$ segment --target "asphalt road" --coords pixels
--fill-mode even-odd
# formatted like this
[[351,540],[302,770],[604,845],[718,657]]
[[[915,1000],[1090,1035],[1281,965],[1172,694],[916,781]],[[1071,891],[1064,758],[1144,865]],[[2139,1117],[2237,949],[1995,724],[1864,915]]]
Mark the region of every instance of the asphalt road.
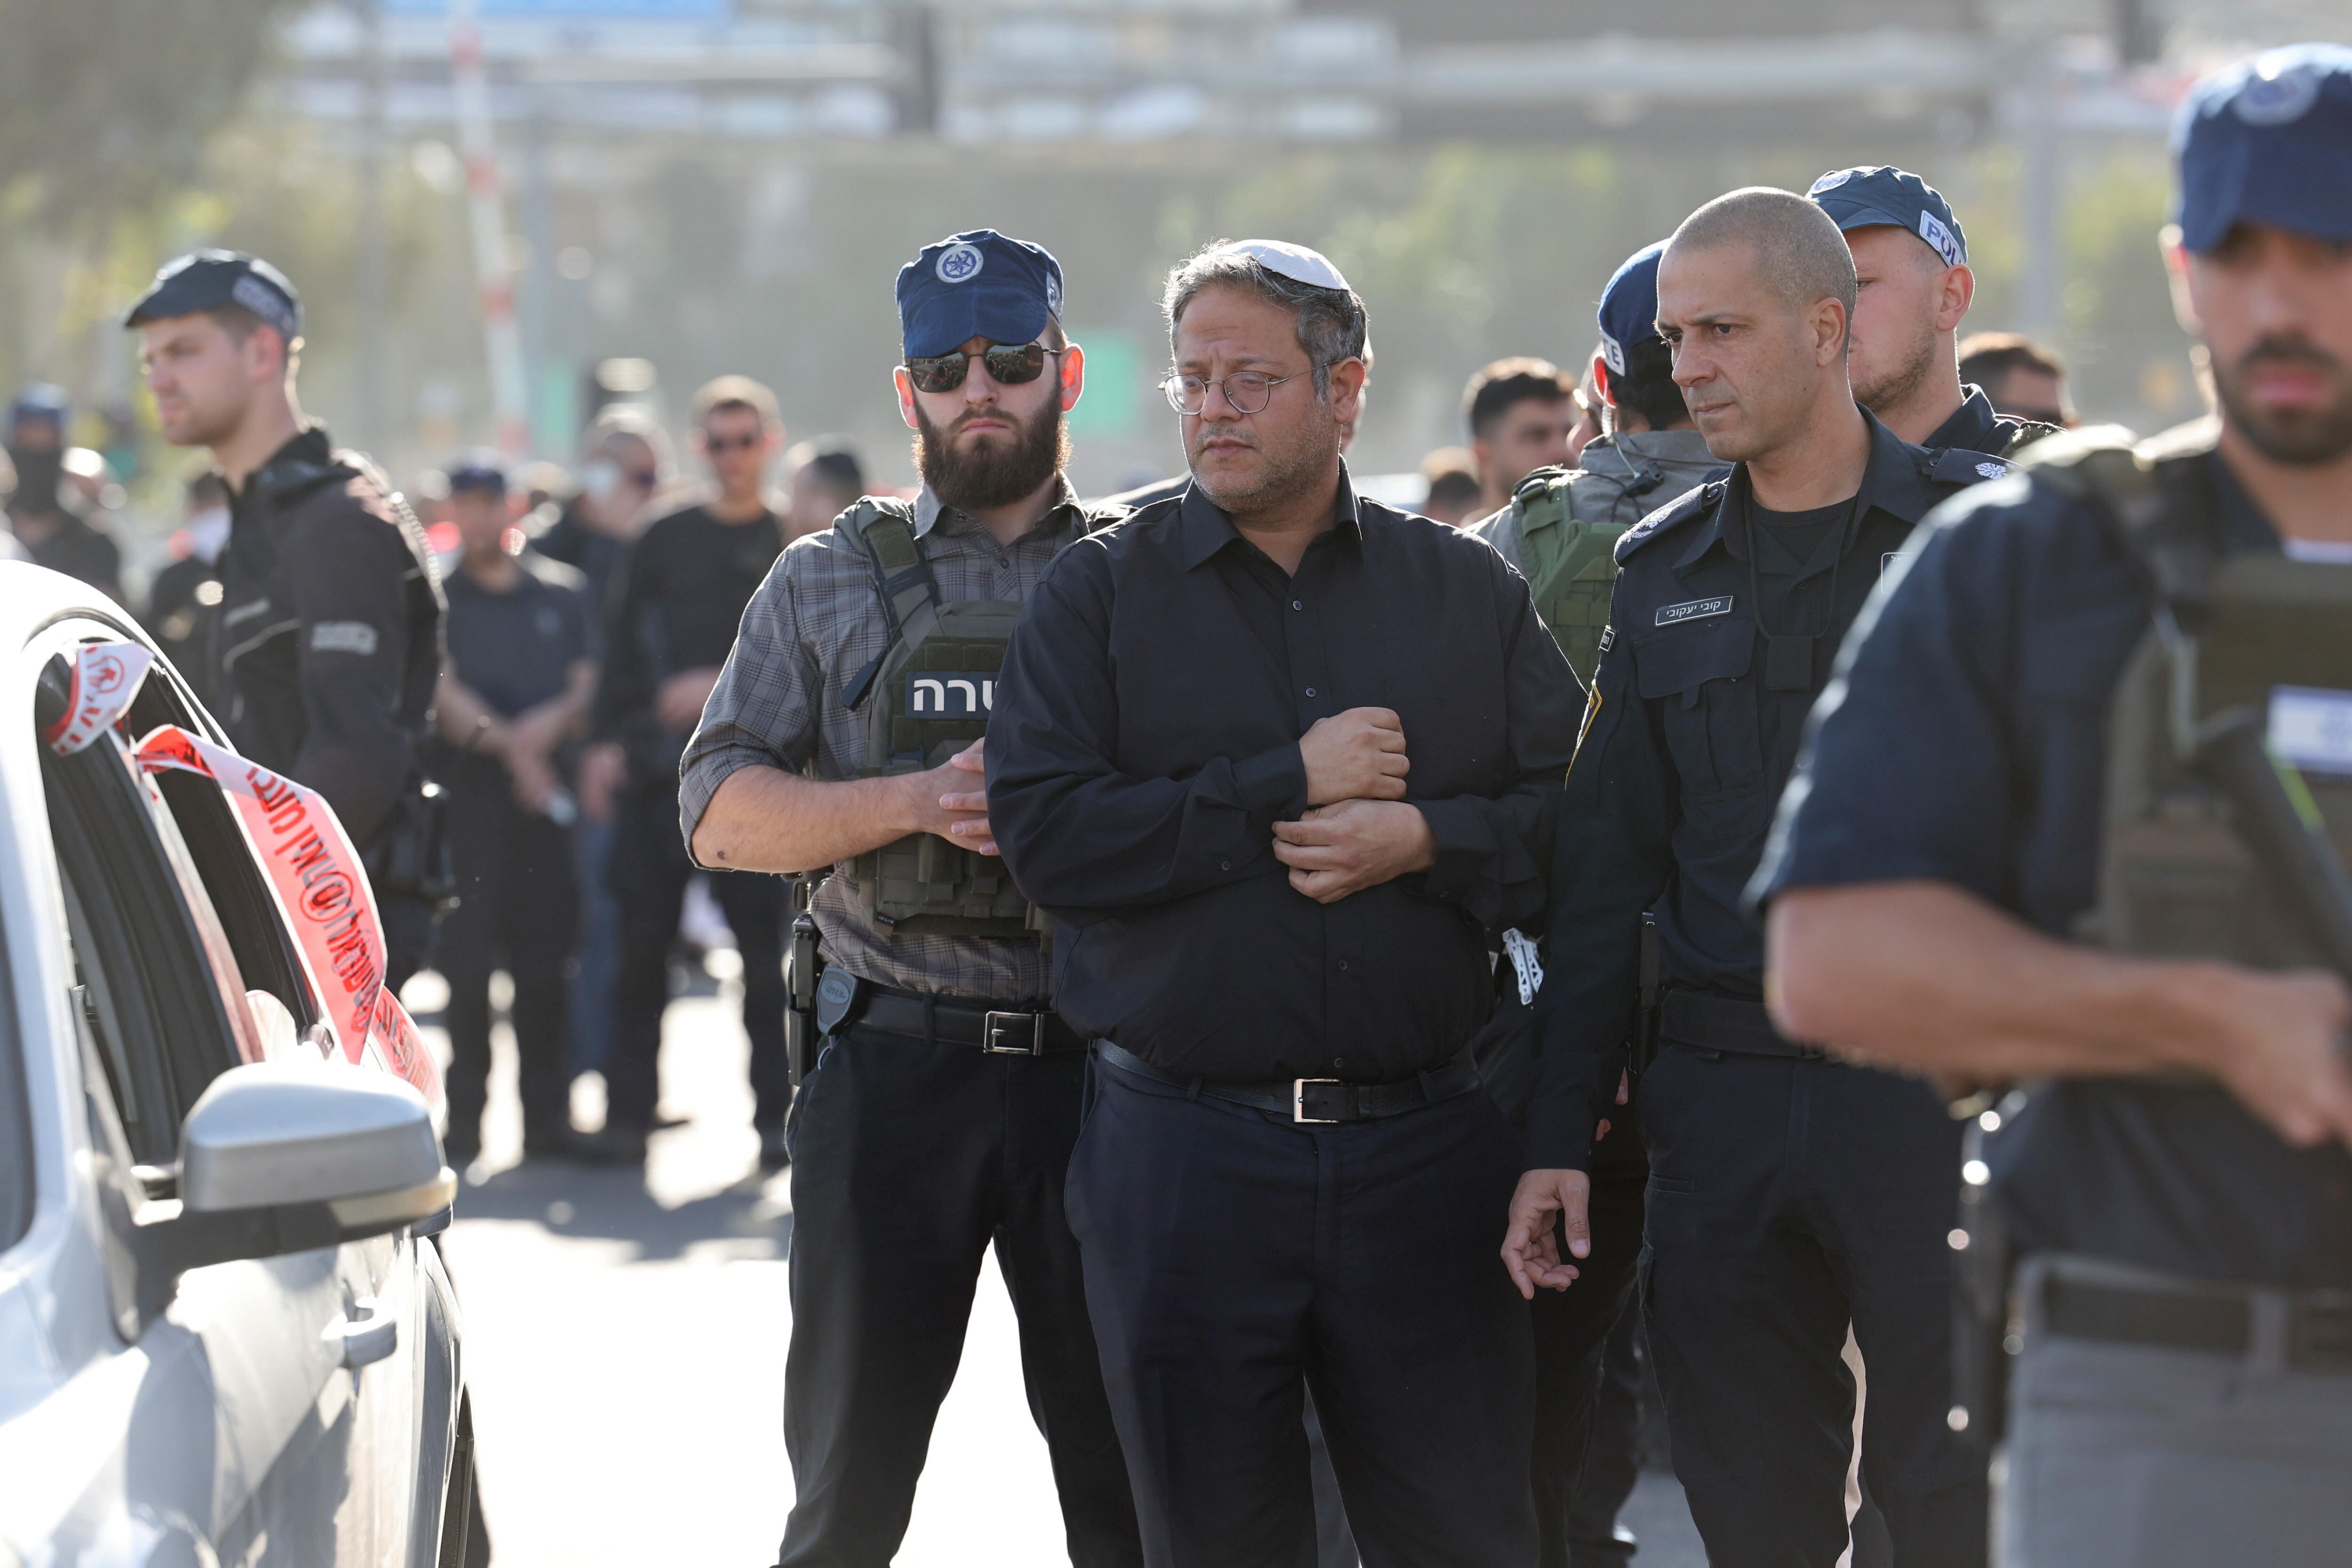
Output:
[[[666,1020],[664,1110],[687,1124],[656,1135],[645,1173],[518,1162],[520,1133],[509,1036],[500,1026],[484,1157],[469,1173],[446,1249],[463,1301],[466,1366],[474,1405],[484,1502],[499,1568],[593,1568],[655,1563],[733,1568],[770,1565],[793,1492],[781,1437],[781,1402],[790,1321],[785,1266],[791,1223],[789,1175],[763,1181],[757,1172],[742,1038],[731,985],[677,1001]],[[1046,1458],[1022,1395],[1014,1319],[992,1262],[983,1275],[960,1374],[939,1420],[899,1568],[1030,1568],[1066,1562]],[[1646,1474],[1628,1512],[1644,1568],[1700,1568],[1705,1562],[1678,1488],[1668,1475]],[[408,995],[438,1047],[436,979],[413,981]],[[602,1115],[591,1087],[574,1103],[584,1122]]]

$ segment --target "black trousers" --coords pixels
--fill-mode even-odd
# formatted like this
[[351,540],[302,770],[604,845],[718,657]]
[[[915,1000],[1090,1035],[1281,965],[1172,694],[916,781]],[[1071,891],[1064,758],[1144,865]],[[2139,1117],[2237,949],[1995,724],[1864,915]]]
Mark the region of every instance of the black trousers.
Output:
[[1948,1234],[1957,1220],[1959,1128],[1924,1082],[1832,1061],[1725,1054],[1668,1044],[1643,1079],[1638,1117],[1652,1164],[1641,1294],[1667,1412],[1677,1470],[1715,1568],[1831,1568],[1848,1543],[1843,1489],[1851,1455],[1854,1384],[1841,1354],[1850,1321],[1869,1373],[1862,1472],[1890,1533],[1897,1568],[1981,1568],[1988,1557],[1985,1468],[1948,1429],[1952,1277]]
[[1064,1213],[1064,1179],[1080,1119],[1084,1058],[988,1056],[972,1046],[940,1045],[854,1026],[827,1044],[803,1085],[788,1125],[793,1160],[790,1287],[793,1319],[785,1391],[785,1435],[797,1492],[780,1556],[786,1568],[887,1568],[905,1532],[936,1415],[956,1374],[981,1263],[992,1242],[1017,1316],[1029,1408],[1048,1447],[1074,1568],[1131,1568],[1141,1562],[1133,1506],[1091,1333],[1077,1252]]
[[578,937],[579,904],[570,830],[517,804],[501,771],[468,768],[450,780],[447,826],[460,902],[441,921],[436,944],[436,966],[451,988],[446,1018],[454,1057],[447,1082],[452,1142],[463,1148],[477,1145],[490,1064],[490,978],[495,968],[506,967],[514,986],[510,1017],[515,1033],[527,1149],[552,1149],[568,1127],[568,964]]
[[[621,795],[609,879],[623,920],[620,958],[614,983],[614,1024],[604,1069],[610,1125],[643,1130],[652,1126],[658,1099],[657,1060],[663,1017],[669,1000],[669,958],[688,880],[694,872],[681,837],[675,780],[635,785]],[[782,878],[757,873],[712,872],[711,888],[733,933],[742,963],[742,1024],[750,1041],[755,1128],[782,1127],[793,1096],[784,1037],[785,988],[782,970],[790,884]]]
[[1529,1317],[1495,1253],[1518,1170],[1518,1141],[1490,1098],[1475,1091],[1403,1115],[1349,1125],[1307,1127],[1124,1073],[1095,1060],[1087,1122],[1071,1162],[1068,1200],[1107,1386],[1135,1489],[1146,1562],[1155,1568],[1312,1568],[1317,1536],[1301,1405],[1309,1386],[1367,1568],[1525,1568],[1537,1534],[1528,1479],[1534,1399]]
[[[1533,1307],[1536,1407],[1531,1480],[1538,1526],[1538,1568],[1594,1568],[1625,1560],[1628,1552],[1615,1538],[1617,1520],[1639,1477],[1639,1313],[1631,1312],[1643,1237],[1647,1163],[1628,1105],[1612,1116],[1612,1131],[1594,1147],[1589,1213],[1592,1243],[1591,1257],[1577,1263],[1580,1277],[1566,1292],[1539,1291]],[[1536,1047],[1534,1016],[1517,999],[1505,973],[1506,994],[1475,1043],[1483,1080],[1515,1126],[1522,1121],[1534,1087]]]

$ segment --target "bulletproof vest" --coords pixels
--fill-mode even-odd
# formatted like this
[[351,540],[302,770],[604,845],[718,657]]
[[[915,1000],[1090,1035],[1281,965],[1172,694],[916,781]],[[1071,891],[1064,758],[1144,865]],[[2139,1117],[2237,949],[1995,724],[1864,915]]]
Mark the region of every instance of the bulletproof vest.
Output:
[[[1023,606],[1018,601],[982,600],[942,602],[913,524],[912,508],[903,502],[867,497],[835,521],[835,530],[864,555],[874,571],[888,632],[885,648],[841,693],[845,707],[866,705],[866,746],[862,763],[848,776],[875,777],[924,771],[942,764],[984,734],[1003,657]],[[838,865],[835,871],[853,892],[872,927],[880,932],[1008,938],[1038,937],[1047,929],[1048,918],[1022,897],[1000,859],[959,847],[933,834],[920,832]]]
[[1579,679],[1589,685],[1597,668],[1602,632],[1608,625],[1616,567],[1613,552],[1618,539],[1643,516],[1702,479],[1688,463],[1665,462],[1614,443],[1603,450],[1618,461],[1603,471],[1547,468],[1531,474],[1515,491],[1512,505],[1531,595],[1538,611]]
[[[2345,901],[2344,861],[2352,851],[2352,567],[2228,549],[2208,462],[2213,437],[2208,426],[2132,447],[2100,431],[2041,443],[2026,462],[2039,480],[2095,503],[2150,579],[2155,601],[2150,627],[2131,656],[2110,701],[2098,900],[2077,934],[2111,949],[2146,956],[2219,958],[2262,969],[2342,965],[2342,921],[2332,942],[2322,904]],[[2225,736],[2235,733],[2252,762],[2233,777],[2218,761]]]

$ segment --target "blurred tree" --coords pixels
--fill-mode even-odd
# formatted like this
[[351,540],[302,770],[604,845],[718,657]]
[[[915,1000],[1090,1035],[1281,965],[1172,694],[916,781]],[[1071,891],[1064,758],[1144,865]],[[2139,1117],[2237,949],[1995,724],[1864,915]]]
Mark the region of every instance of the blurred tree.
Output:
[[37,211],[48,226],[97,226],[187,178],[202,159],[209,133],[235,110],[257,71],[269,60],[274,24],[301,3],[293,0],[0,0],[0,191],[17,196],[27,183],[36,187]]

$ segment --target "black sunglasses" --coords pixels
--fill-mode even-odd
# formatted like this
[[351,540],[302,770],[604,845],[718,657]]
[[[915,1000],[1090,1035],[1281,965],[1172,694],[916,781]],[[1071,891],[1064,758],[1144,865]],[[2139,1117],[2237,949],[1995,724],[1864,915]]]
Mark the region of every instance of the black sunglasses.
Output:
[[1013,345],[992,345],[982,354],[972,355],[959,352],[936,356],[906,358],[905,364],[913,385],[919,391],[935,394],[951,392],[963,386],[971,359],[985,359],[989,378],[1002,385],[1018,385],[1035,381],[1043,373],[1047,356],[1059,353],[1034,342]]

